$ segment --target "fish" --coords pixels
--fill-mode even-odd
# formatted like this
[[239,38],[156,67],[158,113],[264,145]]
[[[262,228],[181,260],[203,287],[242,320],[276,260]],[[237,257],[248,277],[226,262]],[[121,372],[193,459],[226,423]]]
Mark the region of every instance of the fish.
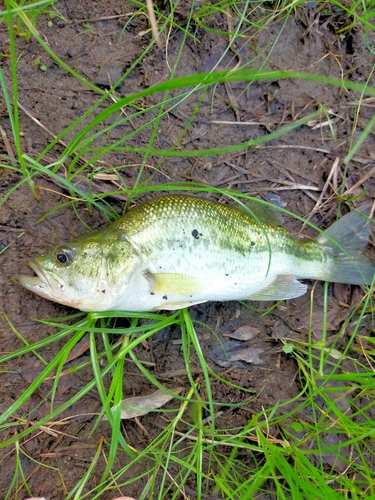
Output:
[[360,285],[372,285],[375,272],[375,262],[361,253],[368,242],[370,220],[363,212],[353,211],[344,216],[315,238],[305,241],[295,238],[283,227],[278,211],[255,202],[230,205],[188,195],[164,195],[136,205],[117,220],[103,229],[54,247],[31,260],[29,264],[36,276],[20,275],[19,281],[25,288],[47,299],[88,312],[116,310],[138,312],[178,309],[209,301],[250,300],[267,301],[290,299],[303,295],[307,290],[307,285],[299,280],[309,279]]

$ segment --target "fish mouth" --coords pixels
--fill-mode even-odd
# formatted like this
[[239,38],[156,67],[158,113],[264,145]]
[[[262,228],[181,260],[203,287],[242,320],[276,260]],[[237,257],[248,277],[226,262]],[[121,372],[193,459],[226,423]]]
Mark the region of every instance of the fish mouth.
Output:
[[36,273],[37,276],[23,275],[18,275],[18,282],[24,287],[30,291],[46,299],[68,306],[78,308],[80,307],[80,301],[65,297],[63,292],[64,288],[64,279],[51,270],[45,270],[43,266],[39,264],[37,260],[31,260],[28,264],[32,270]]
[[24,287],[29,290],[41,296],[49,299],[53,298],[54,295],[52,291],[54,289],[53,284],[57,285],[58,281],[55,276],[51,275],[51,273],[47,272],[35,261],[31,260],[28,264],[29,264],[30,268],[35,272],[37,276],[20,275],[18,278],[19,283]]

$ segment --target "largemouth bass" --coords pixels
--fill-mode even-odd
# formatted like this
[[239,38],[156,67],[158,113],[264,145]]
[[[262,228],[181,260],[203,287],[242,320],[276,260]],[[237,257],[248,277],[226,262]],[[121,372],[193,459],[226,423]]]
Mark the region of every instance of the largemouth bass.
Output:
[[56,247],[34,258],[29,264],[38,276],[20,276],[19,281],[26,288],[45,298],[86,311],[124,310],[133,311],[173,310],[208,301],[249,300],[277,300],[297,297],[305,293],[308,287],[298,279],[313,279],[352,284],[371,284],[375,273],[375,263],[360,253],[369,238],[369,221],[362,213],[350,212],[314,239],[304,242],[296,240],[281,226],[278,217],[254,203],[247,208],[238,208],[194,197],[173,195],[157,198],[129,210],[126,214],[104,229]]

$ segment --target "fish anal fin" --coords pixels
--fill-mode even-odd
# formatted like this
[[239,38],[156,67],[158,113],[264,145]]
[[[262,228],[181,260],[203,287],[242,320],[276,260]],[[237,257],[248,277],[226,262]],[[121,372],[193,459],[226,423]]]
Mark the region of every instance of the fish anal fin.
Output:
[[153,273],[149,272],[145,274],[151,286],[150,291],[153,293],[160,293],[181,296],[192,295],[200,291],[200,283],[198,279],[185,274],[173,273]]
[[268,286],[251,295],[246,298],[248,300],[278,300],[289,299],[301,296],[306,293],[307,287],[308,286],[298,281],[295,277],[287,275],[278,275]]

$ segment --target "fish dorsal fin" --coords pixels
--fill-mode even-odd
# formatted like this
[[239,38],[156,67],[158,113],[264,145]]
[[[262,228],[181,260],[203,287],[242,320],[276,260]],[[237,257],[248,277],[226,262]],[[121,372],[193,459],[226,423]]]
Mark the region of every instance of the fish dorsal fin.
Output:
[[[230,207],[250,217],[251,217],[253,213],[255,217],[262,223],[269,226],[274,227],[278,227],[283,226],[283,219],[281,214],[278,210],[268,206],[258,203],[250,201],[246,201],[241,205],[237,203],[231,204],[230,203]],[[248,207],[250,211],[247,210]]]
[[199,280],[188,275],[176,273],[155,273],[147,272],[145,275],[151,286],[151,293],[157,293],[168,294],[180,296],[192,295],[200,291],[200,284]]
[[270,285],[265,288],[254,293],[247,297],[248,300],[278,300],[289,299],[301,296],[305,293],[307,289],[307,285],[304,284],[295,279],[293,276],[285,275],[278,275]]

